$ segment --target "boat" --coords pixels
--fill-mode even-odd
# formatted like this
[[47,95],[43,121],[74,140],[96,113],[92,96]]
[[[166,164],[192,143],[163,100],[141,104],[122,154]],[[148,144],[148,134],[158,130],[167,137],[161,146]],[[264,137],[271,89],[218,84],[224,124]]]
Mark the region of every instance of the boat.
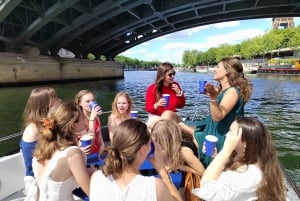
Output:
[[257,67],[253,66],[254,67],[244,67],[243,69],[243,73],[246,74],[256,74],[257,72]]
[[300,75],[300,61],[295,61],[295,65],[280,65],[264,66],[260,66],[257,71],[257,74],[271,74],[288,75]]
[[[22,155],[19,151],[17,152],[0,158],[0,200],[5,201],[22,201],[25,197],[23,193],[24,187],[24,183],[23,179],[25,175],[25,168]],[[284,173],[287,186],[287,201],[300,201],[300,192],[296,185],[286,171],[282,168]],[[108,130],[107,126],[102,126],[102,133],[105,143],[109,143],[109,137]],[[21,135],[21,133],[17,133],[19,134],[14,134],[9,136],[0,138],[0,142],[4,140],[11,139]],[[84,196],[79,197],[74,195],[76,200],[89,200],[84,198]]]

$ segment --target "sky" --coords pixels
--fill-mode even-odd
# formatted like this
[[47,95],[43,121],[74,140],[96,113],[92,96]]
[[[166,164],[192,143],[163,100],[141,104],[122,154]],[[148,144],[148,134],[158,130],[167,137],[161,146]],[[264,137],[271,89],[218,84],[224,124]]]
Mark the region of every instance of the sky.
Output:
[[[185,50],[191,50],[206,51],[212,47],[217,47],[224,43],[232,45],[239,44],[245,40],[260,36],[271,30],[272,22],[272,18],[266,18],[264,19],[259,19],[235,21],[226,22],[202,26],[192,28],[159,37],[148,41],[134,47],[120,54],[127,57],[134,58],[145,61],[150,61],[171,62],[177,64],[181,64],[182,55]],[[294,20],[295,27],[300,25],[300,17],[295,17]]]

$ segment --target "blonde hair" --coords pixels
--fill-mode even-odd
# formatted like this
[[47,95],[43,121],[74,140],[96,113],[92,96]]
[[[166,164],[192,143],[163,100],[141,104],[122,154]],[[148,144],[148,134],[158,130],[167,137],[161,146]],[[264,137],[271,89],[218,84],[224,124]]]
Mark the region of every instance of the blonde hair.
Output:
[[34,156],[37,158],[38,162],[43,162],[48,159],[50,159],[56,150],[65,148],[72,145],[76,145],[76,137],[73,132],[74,124],[78,122],[82,113],[81,107],[73,101],[67,101],[61,103],[53,112],[49,113],[49,117],[42,120],[43,126],[40,130],[40,133],[36,150],[35,149]]
[[119,92],[118,92],[115,97],[112,104],[112,113],[116,118],[120,118],[121,117],[119,112],[118,110],[117,103],[119,98],[121,97],[125,97],[128,103],[128,111],[127,109],[126,113],[128,116],[132,108],[132,100],[127,92],[123,91]]
[[163,119],[156,122],[151,130],[151,134],[155,139],[161,146],[162,147],[164,156],[171,170],[176,171],[183,162],[181,159],[181,148],[182,138],[181,131],[177,124],[172,121]]

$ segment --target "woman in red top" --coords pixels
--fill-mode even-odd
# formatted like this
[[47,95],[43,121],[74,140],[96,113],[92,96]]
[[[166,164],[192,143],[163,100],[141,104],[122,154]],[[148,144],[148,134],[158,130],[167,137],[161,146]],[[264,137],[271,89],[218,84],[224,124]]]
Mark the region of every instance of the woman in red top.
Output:
[[85,119],[86,131],[85,133],[89,133],[87,134],[93,133],[94,138],[93,139],[92,147],[87,146],[87,147],[82,148],[84,152],[88,154],[95,153],[102,153],[105,147],[105,145],[102,137],[101,128],[101,124],[100,120],[98,116],[102,111],[100,106],[98,105],[92,109],[91,110],[89,106],[91,102],[95,100],[94,96],[92,92],[87,90],[80,90],[75,97],[75,102],[82,107]]
[[[146,94],[146,102],[145,109],[148,113],[148,124],[151,126],[155,122],[160,119],[166,119],[174,121],[178,123],[180,119],[176,112],[176,108],[183,108],[185,104],[185,97],[181,88],[179,84],[174,81],[175,72],[171,63],[161,63],[157,70],[157,75],[155,83],[151,84],[148,88]],[[169,104],[165,107],[166,103],[163,97],[162,99],[162,94],[170,94]]]

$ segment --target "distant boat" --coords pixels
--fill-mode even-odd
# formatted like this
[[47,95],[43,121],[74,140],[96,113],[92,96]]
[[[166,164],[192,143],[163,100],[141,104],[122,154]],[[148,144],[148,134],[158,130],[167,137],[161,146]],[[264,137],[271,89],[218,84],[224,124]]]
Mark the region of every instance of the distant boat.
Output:
[[272,66],[267,66],[258,68],[257,73],[258,74],[272,74],[289,75],[300,75],[300,68],[290,65],[276,65]]
[[259,68],[255,67],[243,67],[243,73],[246,74],[256,74],[257,73],[257,69]]

